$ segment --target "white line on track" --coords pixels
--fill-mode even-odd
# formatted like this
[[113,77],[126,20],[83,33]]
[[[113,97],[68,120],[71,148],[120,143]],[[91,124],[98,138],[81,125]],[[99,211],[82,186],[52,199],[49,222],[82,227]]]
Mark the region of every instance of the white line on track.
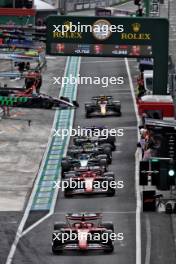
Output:
[[151,229],[150,220],[148,215],[146,215],[146,230],[147,238],[146,253],[145,260],[145,264],[150,264],[151,248]]
[[25,235],[38,225],[45,221],[47,219],[52,215],[52,213],[48,213],[47,215],[42,218],[38,221],[36,222],[24,231],[21,235],[22,238],[24,235]]
[[[135,180],[136,198],[137,202],[136,209],[136,264],[141,264],[141,220],[140,216],[141,210],[141,201],[139,183],[139,176],[138,169],[139,163],[136,157],[136,153],[135,156]],[[134,92],[134,88],[133,84],[130,70],[129,65],[127,58],[125,58],[125,63],[128,75],[131,92],[136,115],[138,125],[140,120],[139,118],[138,111],[136,103],[135,93]],[[138,140],[139,138],[139,132],[138,134]]]
[[[38,185],[40,178],[40,173],[38,173],[38,176],[36,180],[35,181],[34,186],[32,191],[26,208],[24,212],[24,214],[20,223],[19,227],[18,227],[16,235],[13,243],[10,249],[6,262],[6,264],[11,264],[17,247],[19,241],[22,235],[23,230],[26,222],[29,215],[30,211],[36,191],[38,187]],[[52,139],[53,132],[52,128],[51,131],[49,139],[46,150],[43,158],[44,161],[46,157],[49,150],[50,143]],[[44,163],[42,163],[40,169],[41,172],[44,166]]]

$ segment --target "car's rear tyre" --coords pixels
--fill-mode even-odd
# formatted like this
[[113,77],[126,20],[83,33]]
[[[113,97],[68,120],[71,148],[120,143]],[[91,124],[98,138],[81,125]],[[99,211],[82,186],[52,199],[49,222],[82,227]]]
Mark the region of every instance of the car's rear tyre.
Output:
[[121,116],[122,115],[121,111],[117,110],[116,112],[116,116]]
[[107,160],[105,159],[100,159],[99,163],[101,167],[106,167],[107,165]]
[[167,203],[165,207],[165,210],[166,214],[172,214],[173,213],[172,204],[171,203]]
[[173,209],[173,213],[176,214],[176,203],[175,201]]
[[89,112],[87,110],[85,116],[86,118],[90,118],[91,116]]
[[54,230],[59,230],[66,227],[66,225],[63,221],[63,223],[61,222],[57,223],[57,221],[54,225]]
[[71,198],[73,195],[71,193],[64,191],[64,196],[67,198]]
[[115,188],[110,188],[109,186],[107,193],[108,197],[109,195],[110,197],[115,195]]
[[112,253],[114,250],[114,245],[112,243],[111,245],[107,245],[109,246],[105,249],[104,250],[105,253]]
[[111,144],[108,144],[104,146],[103,151],[107,156],[108,160],[108,163],[111,164],[112,162],[112,153],[111,146],[108,146]]
[[66,159],[65,159],[61,161],[62,173],[62,177],[64,178],[65,177],[64,173],[69,171],[71,166],[70,165],[69,161]]
[[56,251],[56,249],[52,247],[52,252],[54,255],[58,255],[62,253],[64,251],[60,249],[59,250],[57,249]]

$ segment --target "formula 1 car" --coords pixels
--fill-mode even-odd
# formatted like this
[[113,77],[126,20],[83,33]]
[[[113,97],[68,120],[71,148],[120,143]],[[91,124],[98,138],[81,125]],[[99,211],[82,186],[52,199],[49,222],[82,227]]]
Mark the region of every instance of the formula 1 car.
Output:
[[75,101],[71,102],[70,103],[69,98],[64,97],[56,98],[40,93],[33,93],[33,88],[25,89],[27,90],[22,90],[10,88],[0,88],[0,106],[18,107],[27,108],[38,108],[51,109],[54,107],[64,108],[73,107],[77,107],[79,106],[77,102]]
[[86,252],[90,250],[102,250],[107,253],[111,253],[114,249],[114,245],[113,241],[111,237],[114,232],[114,227],[112,223],[102,223],[102,215],[99,213],[70,213],[66,215],[66,223],[54,223],[54,230],[52,236],[52,251],[55,255],[61,253],[65,250],[77,250],[81,251]]
[[96,155],[100,155],[103,154],[107,155],[107,160],[110,165],[112,161],[112,154],[111,147],[109,145],[99,146],[98,147],[96,143],[86,143],[81,146],[77,146],[73,145],[68,149],[67,154],[68,155],[72,157],[74,157],[75,154],[79,154],[84,153],[90,154],[92,153]]
[[102,95],[104,96],[92,97],[92,102],[88,103],[85,104],[85,112],[86,118],[92,117],[95,116],[112,116],[110,115],[117,116],[121,116],[121,106],[120,101],[113,101],[113,97],[111,96],[106,96]]
[[69,156],[62,158],[61,165],[62,171],[62,175],[64,178],[65,172],[72,170],[76,170],[82,168],[87,168],[91,169],[91,167],[97,166],[101,167],[102,170],[107,171],[107,155],[97,155],[90,153],[92,154],[75,154],[74,157]]
[[[64,194],[66,197],[75,195],[80,194],[108,194],[106,195],[111,196],[115,195],[115,188],[112,188],[112,187],[111,183],[115,181],[114,173],[112,172],[107,172],[103,173],[101,170],[97,171],[92,171],[90,170],[85,172],[79,173],[81,172],[70,171],[67,173],[65,173],[65,181],[67,181],[66,187],[64,190]],[[74,185],[72,184],[74,181]]]
[[103,126],[100,127],[96,126],[89,126],[91,127],[86,127],[82,129],[86,132],[82,135],[76,135],[73,139],[73,143],[78,146],[81,146],[87,143],[93,143],[98,145],[96,146],[102,146],[104,149],[106,146],[111,147],[112,152],[113,151],[116,149],[115,140],[116,142],[116,137],[109,134],[106,134],[106,137],[103,133],[103,130],[108,129],[107,127]]

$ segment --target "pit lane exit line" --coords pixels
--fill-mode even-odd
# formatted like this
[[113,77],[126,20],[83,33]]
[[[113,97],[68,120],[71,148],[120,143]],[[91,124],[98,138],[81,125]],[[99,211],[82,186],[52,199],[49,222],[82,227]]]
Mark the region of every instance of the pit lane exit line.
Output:
[[[136,264],[141,264],[141,220],[140,216],[141,210],[141,201],[139,183],[139,163],[136,156],[137,155],[137,151],[135,154],[135,180],[136,198],[137,202],[136,207]],[[140,121],[137,108],[135,95],[133,81],[132,83],[132,78],[130,69],[129,65],[128,60],[129,59],[125,58],[125,63],[129,80],[130,87],[133,100],[134,107],[136,115],[137,123],[139,124]],[[139,131],[137,134],[139,140]]]

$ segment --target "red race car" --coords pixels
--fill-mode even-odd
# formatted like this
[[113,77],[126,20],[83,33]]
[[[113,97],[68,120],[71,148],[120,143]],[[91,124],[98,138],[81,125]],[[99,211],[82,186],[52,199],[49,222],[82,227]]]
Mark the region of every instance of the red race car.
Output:
[[66,215],[66,223],[54,223],[54,229],[52,237],[52,250],[54,254],[61,253],[65,250],[79,250],[85,252],[89,250],[102,250],[105,252],[109,253],[114,250],[114,246],[112,236],[114,233],[114,228],[112,223],[102,223],[102,215],[99,213],[70,213]]
[[113,172],[104,172],[101,170],[93,171],[95,170],[88,170],[83,172],[75,171],[71,171],[65,174],[64,187],[65,185],[64,191],[64,195],[67,196],[71,196],[79,194],[88,194],[86,195],[93,194],[108,194],[106,195],[111,196],[115,195],[115,189],[113,186],[115,182],[115,177]]

